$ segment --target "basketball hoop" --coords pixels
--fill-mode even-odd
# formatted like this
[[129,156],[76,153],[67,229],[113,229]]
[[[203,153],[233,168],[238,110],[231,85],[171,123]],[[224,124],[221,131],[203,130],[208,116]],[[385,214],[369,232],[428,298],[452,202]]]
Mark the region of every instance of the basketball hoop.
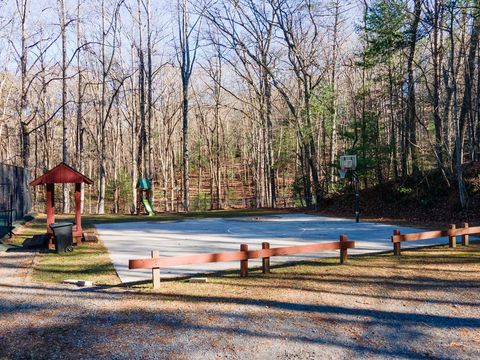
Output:
[[355,212],[355,217],[357,224],[360,218],[359,213],[360,215],[359,206],[359,184],[358,173],[356,172],[357,164],[357,155],[341,155],[339,158],[340,167],[339,174],[341,179],[345,179],[346,175],[350,170],[355,189],[355,206],[354,204]]
[[340,159],[340,169],[347,171],[350,170],[356,170],[357,164],[357,159],[356,155],[341,155],[339,161]]

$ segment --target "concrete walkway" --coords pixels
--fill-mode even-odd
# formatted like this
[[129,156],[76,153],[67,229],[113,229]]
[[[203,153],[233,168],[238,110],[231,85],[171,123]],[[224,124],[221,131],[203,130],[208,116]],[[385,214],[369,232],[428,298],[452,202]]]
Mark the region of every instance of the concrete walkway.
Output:
[[[167,257],[194,254],[223,252],[239,250],[240,244],[247,243],[251,250],[261,248],[262,241],[267,241],[274,247],[330,241],[337,241],[340,234],[347,234],[350,240],[356,240],[356,247],[350,254],[363,254],[393,250],[390,238],[394,229],[400,229],[402,234],[421,231],[419,229],[366,222],[356,223],[351,220],[302,214],[270,215],[269,216],[171,221],[149,221],[96,225],[98,234],[107,247],[114,266],[122,282],[130,282],[151,279],[151,270],[128,270],[128,259],[150,257],[151,250],[159,250],[161,255]],[[199,264],[161,269],[161,277],[182,276],[238,268],[238,262]],[[300,260],[338,256],[338,251],[283,257],[276,257],[271,259],[272,264]],[[447,238],[403,243],[401,248],[405,248],[447,243]],[[259,266],[262,260],[251,260],[251,266]]]

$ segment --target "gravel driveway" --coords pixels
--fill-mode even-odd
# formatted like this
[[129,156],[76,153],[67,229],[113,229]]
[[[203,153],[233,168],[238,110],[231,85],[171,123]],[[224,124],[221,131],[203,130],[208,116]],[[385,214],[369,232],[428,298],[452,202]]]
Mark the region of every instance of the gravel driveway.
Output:
[[238,278],[236,274],[213,277],[207,284],[195,284],[176,281],[163,282],[161,291],[117,287],[84,289],[69,285],[32,283],[24,274],[31,261],[13,253],[0,253],[0,358],[127,359],[310,359],[402,358],[480,359],[480,246],[469,247],[467,254],[461,249],[452,250],[444,249],[405,252],[401,259],[385,256],[353,258],[345,267],[322,260],[292,267],[276,267],[270,276],[255,274],[248,278]]

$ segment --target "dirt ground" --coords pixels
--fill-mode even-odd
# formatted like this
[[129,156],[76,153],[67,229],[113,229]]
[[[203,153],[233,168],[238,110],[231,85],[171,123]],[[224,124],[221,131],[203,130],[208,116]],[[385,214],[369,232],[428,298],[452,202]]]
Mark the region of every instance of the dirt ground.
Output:
[[71,285],[38,283],[28,275],[34,256],[25,253],[7,252],[0,253],[0,359],[48,358],[81,359],[302,359],[404,358],[457,359],[480,359],[480,244],[450,250],[444,247],[404,252],[401,258],[385,255],[351,258],[347,265],[338,265],[338,259],[324,259],[296,265],[275,267],[267,277],[254,270],[249,278],[239,278],[237,272],[226,272],[210,277],[208,283],[196,284],[179,281],[165,281],[158,292],[145,287],[126,288],[114,286],[106,287],[80,288]]

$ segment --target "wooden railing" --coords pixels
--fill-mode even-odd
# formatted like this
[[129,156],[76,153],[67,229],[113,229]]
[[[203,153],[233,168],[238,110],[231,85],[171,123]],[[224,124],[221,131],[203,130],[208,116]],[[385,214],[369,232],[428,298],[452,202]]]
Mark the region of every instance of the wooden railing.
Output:
[[457,240],[456,237],[458,236],[462,236],[462,245],[467,246],[469,243],[469,235],[480,234],[480,226],[474,227],[469,227],[469,223],[464,223],[462,228],[457,228],[455,224],[450,225],[449,229],[445,230],[429,231],[414,233],[404,234],[402,235],[398,229],[394,230],[391,239],[394,249],[394,255],[401,256],[401,242],[408,241],[416,241],[432,239],[436,238],[449,237],[449,247],[453,248],[456,247]]
[[270,273],[270,257],[279,256],[283,256],[306,253],[312,253],[325,251],[340,250],[340,264],[347,262],[348,249],[355,247],[355,241],[349,241],[347,235],[340,235],[339,242],[329,242],[285,247],[271,248],[269,242],[263,242],[261,250],[249,250],[247,244],[240,244],[240,251],[204,254],[170,257],[161,257],[158,251],[151,251],[151,258],[143,259],[133,259],[129,260],[129,269],[152,269],[152,277],[153,287],[156,289],[160,287],[160,268],[172,266],[188,265],[192,264],[234,261],[240,261],[240,276],[244,277],[248,276],[248,260],[262,258],[262,269],[263,273]]

